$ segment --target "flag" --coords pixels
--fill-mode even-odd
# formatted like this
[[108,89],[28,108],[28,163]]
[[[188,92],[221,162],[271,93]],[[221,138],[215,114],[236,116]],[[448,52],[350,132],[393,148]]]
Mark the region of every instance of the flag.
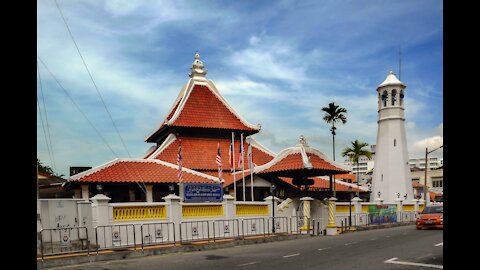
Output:
[[[238,169],[242,169],[243,171],[243,140],[242,140],[241,139],[239,150],[239,156],[238,165]],[[242,138],[243,139],[243,136]]]
[[233,145],[234,144],[230,143],[229,152],[229,163],[231,170],[232,172],[233,170],[234,163],[233,158]]
[[253,172],[253,169],[252,169],[254,165],[253,164],[253,158],[252,145],[251,138],[248,142],[248,148],[247,152],[248,162],[248,166],[251,172]]
[[222,181],[222,162],[221,158],[220,149],[219,142],[217,145],[217,151],[216,162],[218,166],[218,170],[219,180]]
[[179,180],[179,182],[182,182],[183,178],[182,169],[183,162],[182,164],[182,154],[181,143],[181,139],[179,142],[179,148],[177,158],[178,172],[177,177]]

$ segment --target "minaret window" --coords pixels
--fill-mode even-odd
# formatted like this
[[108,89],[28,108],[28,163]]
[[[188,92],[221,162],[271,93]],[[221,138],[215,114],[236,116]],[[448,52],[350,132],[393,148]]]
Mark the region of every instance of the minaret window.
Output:
[[403,106],[403,102],[404,96],[403,91],[404,90],[400,91],[400,106]]
[[384,91],[382,95],[383,106],[385,107],[386,105],[387,107],[388,95],[387,91]]
[[397,92],[394,88],[394,90],[392,90],[391,101],[391,105],[394,106],[396,102],[396,98]]

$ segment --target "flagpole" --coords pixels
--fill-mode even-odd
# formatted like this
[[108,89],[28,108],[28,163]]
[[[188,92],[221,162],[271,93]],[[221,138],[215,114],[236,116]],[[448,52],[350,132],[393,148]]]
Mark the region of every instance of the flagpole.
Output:
[[249,165],[251,180],[251,200],[253,203],[254,199],[254,194],[253,187],[254,189],[253,180],[253,155],[252,150],[253,152],[252,145],[252,139],[250,136],[249,141],[249,152],[248,150],[249,156]]
[[233,178],[234,192],[235,196],[234,200],[235,202],[237,197],[236,184],[235,167],[235,161],[236,163],[234,152],[235,154],[234,139],[234,132],[232,132],[232,147],[231,145],[232,151],[232,164],[231,164],[233,171]]
[[241,145],[240,145],[242,152],[241,150],[242,170],[242,175],[243,181],[242,179],[243,187],[243,201],[246,201],[245,186],[245,182],[244,165],[244,156],[243,139],[243,133],[241,133]]

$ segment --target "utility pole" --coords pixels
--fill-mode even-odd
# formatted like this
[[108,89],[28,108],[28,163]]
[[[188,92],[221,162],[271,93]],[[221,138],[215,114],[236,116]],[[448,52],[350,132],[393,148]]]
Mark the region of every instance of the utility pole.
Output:
[[424,190],[424,194],[425,206],[428,206],[430,198],[427,199],[428,188],[427,183],[427,179],[428,161],[428,154],[429,154],[441,148],[443,148],[443,145],[433,150],[429,151],[428,152],[428,148],[426,148],[425,157],[425,169]]

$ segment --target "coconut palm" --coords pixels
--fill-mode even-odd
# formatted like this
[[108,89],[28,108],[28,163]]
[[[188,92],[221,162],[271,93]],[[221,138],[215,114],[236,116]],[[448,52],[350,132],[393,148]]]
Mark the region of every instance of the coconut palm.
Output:
[[332,124],[332,128],[330,130],[332,134],[333,140],[333,160],[335,160],[335,140],[336,130],[335,123],[338,122],[344,124],[348,121],[344,113],[348,113],[346,109],[340,107],[333,102],[329,103],[328,107],[323,107],[321,110],[325,112],[323,119],[326,123]]
[[[359,186],[359,160],[361,156],[364,156],[371,160],[372,157],[372,153],[367,149],[362,149],[370,144],[356,140],[352,142],[351,141],[352,146],[343,149],[342,154],[341,152],[342,157],[348,156],[349,160],[357,165],[357,186]],[[358,190],[357,192],[357,197],[358,195]]]
[[[344,113],[348,113],[346,109],[340,107],[333,102],[329,103],[328,107],[323,107],[321,110],[326,113],[325,114],[323,118],[323,120],[327,123],[332,124],[332,126],[330,130],[332,134],[333,140],[333,159],[335,162],[335,140],[336,130],[335,123],[338,122],[344,124],[348,121]],[[332,191],[332,178],[330,181],[330,188]],[[335,190],[332,195],[335,197]]]

